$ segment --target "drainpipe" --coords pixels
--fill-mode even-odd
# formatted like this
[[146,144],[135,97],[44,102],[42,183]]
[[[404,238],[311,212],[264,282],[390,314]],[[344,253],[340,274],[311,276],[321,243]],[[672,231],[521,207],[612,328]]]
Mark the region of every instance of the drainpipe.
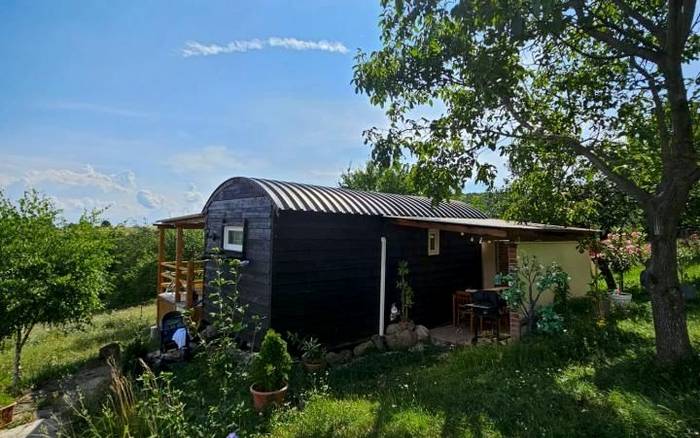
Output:
[[380,279],[380,292],[379,315],[379,335],[384,337],[384,333],[385,303],[385,291],[386,269],[386,237],[381,237],[381,256]]

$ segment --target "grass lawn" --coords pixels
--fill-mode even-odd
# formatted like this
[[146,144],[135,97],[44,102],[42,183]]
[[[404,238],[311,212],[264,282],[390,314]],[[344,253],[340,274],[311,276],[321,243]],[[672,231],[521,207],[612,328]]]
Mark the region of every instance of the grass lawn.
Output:
[[[23,387],[31,386],[75,371],[89,361],[96,358],[100,347],[105,344],[114,341],[127,341],[133,338],[136,333],[152,325],[155,319],[155,305],[144,305],[100,314],[95,316],[91,324],[81,330],[44,327],[35,328],[23,350],[22,358],[23,376]],[[0,351],[0,398],[7,395],[11,381],[14,354],[12,341],[8,340]]]
[[[700,432],[700,355],[674,370],[655,365],[653,329],[649,304],[638,290],[638,271],[629,273],[627,282],[638,303],[627,315],[617,315],[605,323],[597,323],[585,302],[573,303],[567,333],[556,337],[536,336],[507,347],[483,346],[476,348],[468,347],[447,351],[430,348],[423,352],[374,354],[356,360],[348,366],[332,369],[321,384],[302,377],[296,386],[305,388],[307,395],[296,395],[305,400],[304,408],[281,411],[271,416],[265,432],[271,437],[355,437],[568,436],[697,436]],[[689,329],[696,352],[700,352],[700,302],[689,305]],[[700,281],[700,264],[692,268],[695,281]]]

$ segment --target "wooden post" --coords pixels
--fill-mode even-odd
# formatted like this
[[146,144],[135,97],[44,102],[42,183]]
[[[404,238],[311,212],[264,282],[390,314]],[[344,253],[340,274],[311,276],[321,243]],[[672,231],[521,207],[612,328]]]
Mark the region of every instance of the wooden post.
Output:
[[194,290],[194,262],[191,258],[188,262],[187,271],[187,281],[186,292],[187,290],[186,302],[187,308],[191,308],[193,304]]
[[180,294],[181,286],[180,282],[181,278],[181,274],[183,246],[183,231],[182,227],[178,225],[176,229],[177,233],[176,238],[176,255],[175,290],[175,303],[180,302]]

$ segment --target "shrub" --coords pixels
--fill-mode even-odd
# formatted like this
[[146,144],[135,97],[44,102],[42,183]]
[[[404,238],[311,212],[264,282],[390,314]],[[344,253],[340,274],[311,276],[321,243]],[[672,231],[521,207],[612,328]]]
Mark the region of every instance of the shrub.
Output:
[[251,368],[251,376],[257,388],[264,391],[273,391],[278,390],[285,386],[288,381],[292,363],[292,359],[287,350],[287,345],[280,335],[270,328],[266,334],[262,342],[259,354],[254,359]]
[[540,264],[535,256],[526,256],[518,260],[518,268],[516,273],[505,275],[499,274],[495,281],[500,284],[508,284],[508,288],[504,291],[503,296],[511,309],[519,310],[525,318],[528,324],[528,328],[531,332],[536,328],[535,323],[538,312],[538,304],[541,297],[545,292],[550,291],[554,293],[555,302],[560,306],[565,306],[568,299],[570,277],[563,271],[559,265],[554,262],[547,266]]
[[560,333],[564,330],[563,323],[563,318],[555,311],[553,306],[545,306],[539,309],[537,323],[537,330],[542,333],[547,334],[555,334]]

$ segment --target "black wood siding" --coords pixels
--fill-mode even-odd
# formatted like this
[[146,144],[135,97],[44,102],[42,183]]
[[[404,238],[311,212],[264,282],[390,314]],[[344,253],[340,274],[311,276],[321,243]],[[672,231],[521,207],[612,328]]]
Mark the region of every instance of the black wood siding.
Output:
[[[266,328],[269,323],[271,288],[270,278],[272,246],[273,209],[271,201],[258,186],[243,179],[234,179],[216,190],[205,212],[205,248],[208,254],[213,248],[223,248],[223,226],[245,223],[244,252],[243,257],[251,263],[241,270],[239,289],[242,302],[249,306],[249,315],[258,314],[265,317],[264,324]],[[206,265],[205,278],[207,286],[206,291],[210,290],[209,282],[216,277],[216,264],[209,261]],[[238,254],[223,252],[224,256],[241,256]]]
[[387,238],[386,321],[388,320],[391,304],[395,302],[400,311],[400,293],[396,287],[398,264],[401,260],[407,261],[409,270],[408,280],[414,291],[414,305],[411,312],[411,319],[430,328],[452,321],[452,295],[454,291],[467,288],[480,288],[482,284],[482,265],[480,244],[470,241],[458,233],[440,231],[440,255],[429,256],[427,247],[428,231],[424,229],[388,225],[384,231]]
[[352,341],[376,332],[379,278],[381,218],[377,217],[339,214],[281,211],[277,219],[274,236],[272,315],[272,326],[283,332],[288,330],[305,335],[313,335],[332,345]]
[[399,303],[399,295],[396,289],[396,272],[399,260],[407,260],[411,273],[409,279],[415,292],[412,320],[430,326],[449,321],[451,317],[451,297],[455,290],[468,287],[479,287],[481,283],[480,245],[468,241],[456,233],[441,232],[440,255],[427,256],[427,230],[392,226],[382,217],[287,211],[281,211],[275,223],[273,244],[272,275],[271,325],[282,333],[288,330],[306,335],[313,335],[332,345],[364,339],[378,331],[378,320],[381,236],[387,236],[386,323],[392,302]]

